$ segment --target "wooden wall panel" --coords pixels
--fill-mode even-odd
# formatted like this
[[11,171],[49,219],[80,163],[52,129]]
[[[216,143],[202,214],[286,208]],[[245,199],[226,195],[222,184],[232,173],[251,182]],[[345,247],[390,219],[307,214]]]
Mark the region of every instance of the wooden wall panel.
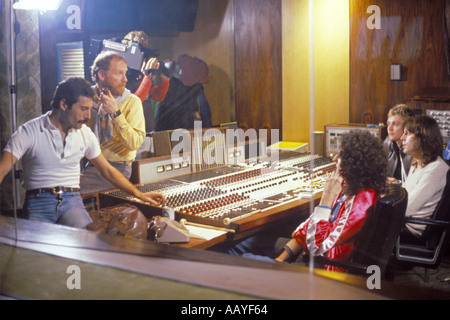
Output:
[[[350,121],[356,123],[372,123],[385,122],[389,108],[398,103],[409,103],[415,95],[425,91],[429,88],[449,87],[446,65],[443,34],[444,24],[445,0],[430,1],[426,0],[409,1],[399,0],[350,0]],[[372,29],[367,28],[367,21],[371,14],[366,11],[370,5],[377,5],[381,10],[381,29]],[[393,62],[402,64],[403,77],[402,81],[390,81],[390,67]]]
[[183,32],[177,37],[173,39],[173,57],[174,59],[184,52],[203,60],[208,64],[209,70],[209,75],[208,82],[204,85],[205,93],[211,108],[212,120],[213,125],[235,121],[235,114],[234,93],[235,89],[234,80],[235,69],[234,60],[234,34],[233,27],[234,19],[233,0],[222,0],[218,1],[204,0],[200,0],[199,4],[195,29],[191,32]]
[[281,0],[235,0],[235,50],[236,104],[236,118],[240,127],[244,129],[280,129],[280,138],[282,126],[282,103],[281,24]]

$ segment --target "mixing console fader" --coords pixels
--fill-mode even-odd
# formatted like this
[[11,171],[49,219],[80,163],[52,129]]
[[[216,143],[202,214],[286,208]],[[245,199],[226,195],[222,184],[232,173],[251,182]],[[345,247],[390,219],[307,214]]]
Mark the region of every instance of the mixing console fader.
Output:
[[[296,156],[281,160],[277,163],[257,163],[223,169],[214,169],[214,171],[195,172],[195,178],[191,175],[183,176],[157,182],[143,184],[136,187],[144,192],[154,191],[163,193],[167,199],[166,207],[174,210],[177,218],[189,221],[217,226],[224,226],[233,227],[233,222],[283,204],[303,198],[311,198],[317,193],[323,190],[324,184],[329,174],[335,170],[335,163],[328,157],[323,157],[301,154]],[[103,193],[103,199],[112,197],[130,202],[143,204],[139,200],[129,196],[120,191],[115,190]]]

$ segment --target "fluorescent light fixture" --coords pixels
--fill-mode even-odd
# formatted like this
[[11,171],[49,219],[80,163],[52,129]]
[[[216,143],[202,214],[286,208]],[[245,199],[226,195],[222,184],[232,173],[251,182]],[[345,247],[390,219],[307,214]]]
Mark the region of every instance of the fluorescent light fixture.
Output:
[[62,0],[18,0],[20,1],[13,4],[13,8],[17,10],[38,10],[42,12],[45,12],[49,10],[58,10],[62,2]]

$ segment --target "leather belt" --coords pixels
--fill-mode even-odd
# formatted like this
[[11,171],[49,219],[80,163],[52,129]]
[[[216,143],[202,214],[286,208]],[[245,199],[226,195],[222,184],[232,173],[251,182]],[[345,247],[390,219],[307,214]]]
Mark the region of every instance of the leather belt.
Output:
[[81,190],[78,188],[70,188],[59,186],[58,187],[48,188],[43,188],[28,190],[25,192],[28,194],[33,194],[33,195],[37,194],[46,193],[57,194],[61,194],[64,192],[75,192]]

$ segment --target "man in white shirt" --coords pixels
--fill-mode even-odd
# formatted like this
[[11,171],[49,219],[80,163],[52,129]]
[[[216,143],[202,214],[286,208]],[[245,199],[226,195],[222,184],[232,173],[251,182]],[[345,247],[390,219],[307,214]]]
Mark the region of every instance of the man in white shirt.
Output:
[[75,227],[83,227],[91,222],[91,218],[85,209],[79,192],[80,176],[80,161],[84,156],[91,161],[105,178],[117,187],[143,201],[156,205],[166,202],[164,196],[158,193],[143,193],[130,183],[118,170],[111,166],[102,154],[97,138],[86,124],[90,117],[95,94],[89,82],[81,78],[71,78],[60,83],[56,90],[52,103],[52,111],[29,121],[21,126],[14,132],[3,153],[0,163],[0,183],[18,160],[22,159],[24,171],[24,187],[27,191],[23,208],[29,219],[67,225]]

